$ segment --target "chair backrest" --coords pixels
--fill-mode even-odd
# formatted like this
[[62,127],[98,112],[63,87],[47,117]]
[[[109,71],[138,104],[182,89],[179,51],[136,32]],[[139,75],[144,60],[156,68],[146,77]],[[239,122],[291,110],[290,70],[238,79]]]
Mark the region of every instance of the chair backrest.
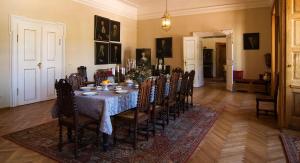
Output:
[[60,79],[58,83],[57,79],[55,83],[55,88],[57,93],[57,97],[58,113],[58,117],[60,118],[65,116],[66,117],[71,117],[75,115],[75,112],[77,112],[76,107],[74,101],[74,92],[71,85],[70,85],[66,79]]
[[188,92],[189,88],[188,86],[189,82],[188,84],[189,77],[189,73],[188,72],[184,72],[186,73],[182,75],[182,77],[180,86],[180,90],[179,95],[183,97],[185,97],[185,96]]
[[156,82],[155,87],[155,94],[154,96],[155,100],[155,104],[158,105],[162,105],[164,102],[165,91],[165,87],[167,80],[165,75],[161,75],[156,79],[155,84]]
[[84,86],[84,81],[82,77],[77,73],[74,73],[70,74],[70,75],[68,79],[68,82],[72,87],[73,90],[77,90],[80,89],[81,86]]
[[98,71],[94,74],[94,78],[96,86],[102,85],[101,84],[103,80],[107,80],[108,76],[106,71]]
[[168,96],[169,100],[176,100],[177,92],[178,85],[178,81],[180,76],[180,73],[174,72],[173,72],[171,76],[170,83],[170,88]]
[[137,112],[141,111],[145,112],[149,112],[150,108],[150,97],[151,93],[152,81],[153,80],[150,79],[146,80],[140,84],[138,96],[137,111]]
[[274,98],[275,102],[277,102],[277,98],[279,89],[279,73],[277,73],[275,77],[275,85],[274,94]]
[[189,93],[192,93],[193,91],[195,74],[195,70],[194,70],[190,71],[190,72],[188,76],[188,85]]
[[81,66],[77,68],[77,71],[78,73],[84,80],[86,83],[88,81],[87,74],[87,68],[85,66]]
[[174,71],[171,72],[181,73],[182,74],[184,72],[183,69],[182,69],[179,67],[176,68],[172,70]]

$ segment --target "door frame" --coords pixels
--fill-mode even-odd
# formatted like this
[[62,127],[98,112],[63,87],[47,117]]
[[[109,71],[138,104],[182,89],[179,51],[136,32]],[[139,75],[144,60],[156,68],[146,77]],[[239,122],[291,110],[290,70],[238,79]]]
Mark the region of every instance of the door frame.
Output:
[[[194,37],[195,36],[200,38],[211,37],[216,37],[225,36],[227,40],[226,43],[227,46],[232,45],[232,46],[234,45],[233,36],[233,30],[231,29],[224,29],[226,30],[222,30],[215,32],[194,32],[192,33]],[[226,63],[227,67],[226,67],[228,70],[228,66],[230,65],[232,66],[232,70],[235,70],[234,69],[234,52],[235,52],[233,48],[231,50],[232,59],[231,61],[227,60],[227,59],[229,55],[227,51],[228,48],[226,46]],[[233,71],[231,72],[232,79],[230,82],[227,78],[229,72],[226,72],[226,89],[230,91],[233,91]],[[228,65],[228,62],[230,62],[230,64]],[[230,40],[227,38],[231,38]],[[230,84],[230,88],[228,87]]]
[[10,49],[10,84],[11,82],[10,91],[10,107],[16,107],[18,104],[18,83],[17,78],[18,80],[18,53],[17,49],[18,43],[18,23],[23,22],[30,22],[42,24],[47,24],[58,25],[62,26],[63,30],[63,34],[62,47],[63,47],[62,54],[62,73],[64,77],[65,75],[65,50],[66,30],[66,24],[58,22],[54,22],[39,20],[28,18],[23,16],[11,15],[10,14],[9,21],[10,21],[9,26]]

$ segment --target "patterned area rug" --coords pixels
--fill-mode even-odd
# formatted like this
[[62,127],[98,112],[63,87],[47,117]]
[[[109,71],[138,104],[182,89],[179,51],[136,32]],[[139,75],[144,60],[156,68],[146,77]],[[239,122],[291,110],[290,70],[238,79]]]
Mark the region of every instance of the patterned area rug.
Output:
[[[22,146],[40,153],[53,159],[62,162],[150,162],[185,162],[191,155],[214,123],[217,118],[218,113],[208,109],[197,106],[191,108],[174,121],[171,120],[169,125],[165,129],[164,131],[158,130],[155,137],[151,136],[147,142],[143,137],[139,141],[137,150],[133,149],[131,144],[122,141],[118,141],[116,146],[113,146],[108,152],[104,152],[93,143],[95,139],[95,133],[86,131],[84,134],[84,138],[82,141],[83,146],[80,150],[78,159],[76,161],[73,157],[72,148],[73,150],[72,144],[65,145],[62,152],[58,152],[57,146],[58,140],[58,125],[56,120],[52,122],[6,135],[3,137],[14,142]],[[64,138],[66,138],[66,133],[64,133]]]
[[300,136],[291,135],[286,133],[281,133],[280,136],[283,143],[284,147],[289,163],[299,163],[300,161]]

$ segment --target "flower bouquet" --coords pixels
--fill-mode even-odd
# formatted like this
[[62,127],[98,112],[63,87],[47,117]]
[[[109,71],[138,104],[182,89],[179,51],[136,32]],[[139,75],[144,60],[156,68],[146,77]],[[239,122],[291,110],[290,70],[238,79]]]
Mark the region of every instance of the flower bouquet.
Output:
[[151,74],[151,69],[144,67],[138,67],[134,69],[131,69],[131,70],[127,72],[126,77],[127,78],[135,81],[140,84],[141,83],[145,80],[149,78],[150,76],[151,78],[152,72]]

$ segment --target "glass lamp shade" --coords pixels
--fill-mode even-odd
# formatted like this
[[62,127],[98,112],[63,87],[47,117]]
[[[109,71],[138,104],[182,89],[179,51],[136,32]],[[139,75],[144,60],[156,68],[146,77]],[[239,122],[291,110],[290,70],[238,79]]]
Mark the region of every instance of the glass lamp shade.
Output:
[[167,31],[170,30],[171,26],[171,20],[169,14],[166,12],[162,18],[161,17],[162,22],[161,20],[162,29]]

